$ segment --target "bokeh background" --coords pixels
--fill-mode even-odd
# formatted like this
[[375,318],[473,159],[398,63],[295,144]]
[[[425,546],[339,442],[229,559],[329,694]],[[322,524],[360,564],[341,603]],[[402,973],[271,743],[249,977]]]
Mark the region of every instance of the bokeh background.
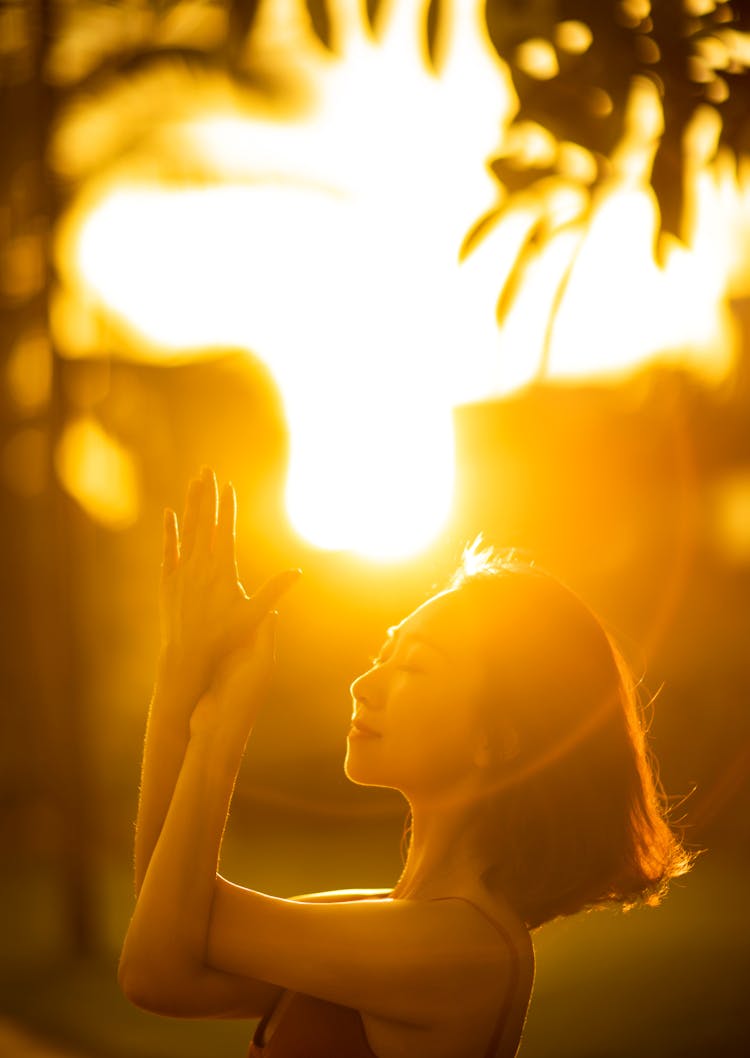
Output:
[[227,838],[223,870],[236,881],[277,895],[396,882],[406,804],[393,792],[351,787],[342,774],[351,680],[378,648],[384,630],[446,581],[465,544],[481,532],[488,543],[521,549],[575,587],[602,616],[641,678],[662,779],[689,847],[706,850],[660,909],[578,915],[536,933],[538,972],[521,1058],[710,1058],[743,1054],[748,1036],[750,829],[750,19],[744,3],[707,0],[488,0],[488,4],[255,0],[33,0],[0,3],[0,463],[2,592],[0,782],[0,1055],[170,1058],[244,1054],[253,1024],[172,1022],[134,1010],[117,992],[115,962],[132,903],[131,850],[143,729],[158,645],[156,596],[163,505],[181,508],[188,477],[206,462],[237,486],[240,571],[249,589],[278,568],[301,566],[305,576],[283,607],[277,686],[250,742]]

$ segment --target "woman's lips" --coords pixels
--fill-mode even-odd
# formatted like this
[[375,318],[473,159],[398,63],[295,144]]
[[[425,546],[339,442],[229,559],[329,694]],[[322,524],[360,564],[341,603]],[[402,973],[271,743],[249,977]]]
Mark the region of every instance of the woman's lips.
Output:
[[377,738],[382,737],[379,732],[375,731],[364,724],[359,719],[354,719],[348,733],[349,737],[370,738]]

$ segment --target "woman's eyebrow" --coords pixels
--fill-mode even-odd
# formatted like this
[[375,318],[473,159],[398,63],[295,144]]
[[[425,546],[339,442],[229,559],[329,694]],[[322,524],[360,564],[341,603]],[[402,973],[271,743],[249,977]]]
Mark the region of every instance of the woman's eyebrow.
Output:
[[[404,639],[421,644],[433,650],[439,654],[444,658],[448,658],[445,650],[428,637],[420,633],[407,631],[402,634]],[[399,632],[399,626],[393,626],[388,629],[386,634],[389,642],[394,642]]]

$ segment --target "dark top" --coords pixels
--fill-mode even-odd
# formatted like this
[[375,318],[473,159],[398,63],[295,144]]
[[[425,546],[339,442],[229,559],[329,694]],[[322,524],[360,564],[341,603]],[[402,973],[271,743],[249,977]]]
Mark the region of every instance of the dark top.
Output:
[[[263,1017],[256,1028],[247,1058],[378,1058],[369,1045],[359,1011],[353,1008],[329,1002],[301,993],[294,993],[268,1044],[262,1044],[264,1029],[270,1017],[270,1012]],[[492,922],[507,944],[511,955],[511,977],[485,1057],[493,1058],[507,1021],[519,980],[519,956],[507,929],[466,897],[455,897],[465,900]]]

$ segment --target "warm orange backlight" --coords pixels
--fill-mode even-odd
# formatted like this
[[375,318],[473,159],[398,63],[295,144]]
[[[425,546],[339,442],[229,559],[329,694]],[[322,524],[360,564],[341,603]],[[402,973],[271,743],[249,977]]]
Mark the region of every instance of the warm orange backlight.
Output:
[[[429,63],[412,4],[386,4],[374,36],[354,4],[343,5],[334,54],[325,51],[302,21],[275,25],[270,4],[264,28],[270,54],[304,105],[277,111],[227,98],[196,99],[194,114],[163,131],[170,150],[205,174],[200,187],[148,180],[122,170],[82,196],[61,244],[61,264],[82,297],[131,329],[130,356],[200,355],[208,347],[244,347],[267,362],[280,387],[292,441],[287,503],[294,526],[317,545],[385,557],[414,553],[436,535],[450,513],[453,478],[452,408],[459,403],[505,394],[544,375],[562,379],[621,376],[654,359],[678,359],[712,381],[725,376],[734,362],[734,340],[725,300],[730,288],[747,283],[750,204],[747,170],[730,170],[715,150],[715,113],[700,112],[691,133],[686,195],[690,208],[682,241],[665,241],[650,183],[651,163],[662,129],[661,100],[650,81],[634,83],[623,139],[613,157],[611,182],[591,203],[594,157],[542,129],[512,125],[517,103],[508,71],[489,44],[479,2],[453,5],[438,70]],[[534,193],[507,202],[503,213],[463,255],[464,237],[503,194],[485,164],[503,151],[520,158],[543,149],[561,173]],[[583,48],[586,26],[570,23],[560,43]],[[545,234],[532,255],[527,241],[534,230]],[[503,317],[497,318],[498,297],[505,290]],[[71,315],[71,335],[86,331]],[[523,252],[524,272],[516,285],[518,263]],[[70,338],[70,353],[86,353]]]

